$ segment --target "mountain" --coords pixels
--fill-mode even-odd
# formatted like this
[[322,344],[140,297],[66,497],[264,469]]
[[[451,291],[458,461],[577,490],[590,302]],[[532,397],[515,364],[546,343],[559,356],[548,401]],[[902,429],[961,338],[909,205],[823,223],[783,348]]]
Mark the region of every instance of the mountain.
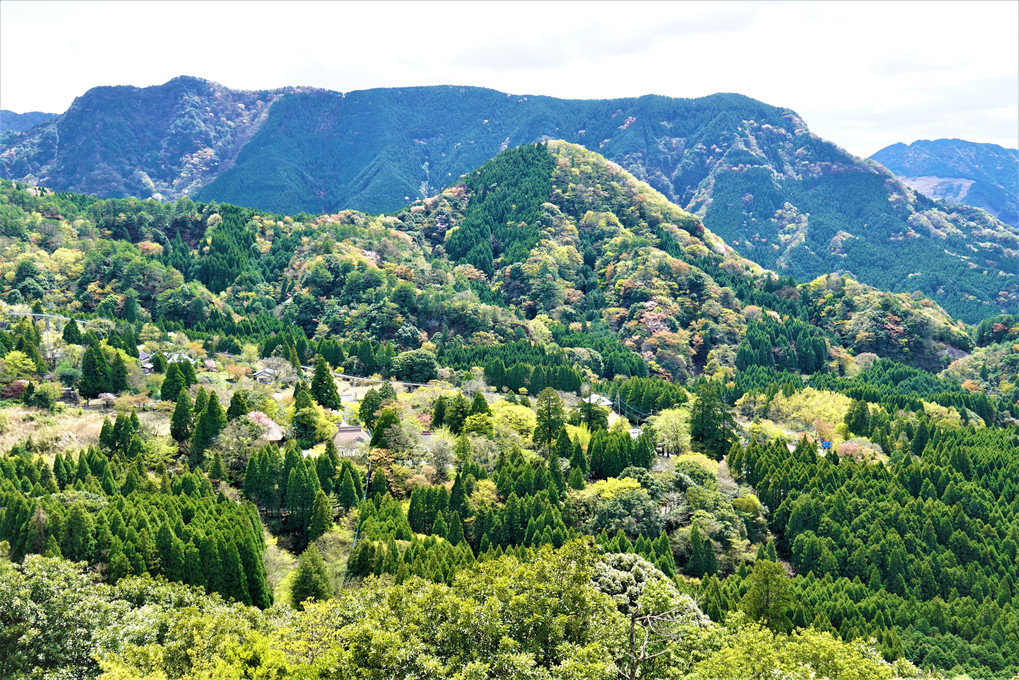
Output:
[[1013,227],[1019,225],[1019,151],[987,143],[977,143],[956,139],[919,140],[909,145],[899,143],[886,147],[870,157],[895,174],[912,188],[930,197],[981,208]]
[[138,88],[129,86],[98,87],[75,99],[68,111],[23,134],[5,139],[0,161],[4,176],[55,188],[110,197],[141,196],[167,200],[192,193],[233,164],[237,154],[263,123],[271,105],[284,91],[250,92],[231,90],[209,81],[180,76],[159,87]]
[[[565,141],[508,148],[439,193],[388,216],[358,212],[282,215],[216,202],[103,199],[0,180],[0,310],[0,385],[7,421],[0,463],[0,602],[6,602],[4,677],[347,677],[573,678],[666,677],[687,680],[773,675],[913,679],[951,676],[1005,680],[1019,671],[1014,574],[1019,540],[1017,318],[1001,316],[968,330],[923,295],[878,291],[842,273],[798,284],[742,257],[697,218],[604,156]],[[333,446],[339,422],[363,424],[372,439],[339,451]],[[642,611],[654,618],[646,656],[626,644]],[[113,408],[69,408],[59,403],[65,383]],[[74,317],[55,333],[27,311]],[[285,445],[266,442],[266,422],[285,428]],[[371,381],[351,404],[353,376]],[[466,641],[448,633],[480,629]]]
[[58,114],[39,112],[31,112],[20,114],[7,110],[0,110],[0,133],[9,132],[23,132],[58,115]]
[[[868,353],[939,371],[973,344],[964,327],[923,296],[882,292],[842,275],[826,275],[803,285],[770,273],[740,255],[703,224],[613,162],[576,144],[554,142],[508,149],[442,193],[416,203],[395,216],[372,216],[354,211],[293,219],[223,204],[195,204],[185,197],[174,203],[45,194],[7,183],[0,225],[5,236],[33,244],[8,264],[15,273],[1,291],[9,304],[44,300],[49,306],[104,316],[117,313],[130,295],[143,314],[194,333],[238,334],[235,315],[260,322],[266,332],[288,328],[305,338],[333,337],[346,343],[368,340],[411,351],[426,341],[457,349],[439,359],[461,370],[502,356],[506,364],[584,365],[600,377],[649,374],[672,380],[734,372],[752,365],[812,372],[830,360],[826,342],[853,354]],[[581,348],[578,355],[538,357],[515,344],[526,339],[548,344],[554,340],[559,346]],[[773,348],[746,339],[752,327],[771,335]],[[237,342],[264,342],[250,329]],[[40,226],[31,221],[35,213],[48,216]]]
[[845,270],[864,283],[899,292],[921,291],[970,323],[1015,306],[1019,298],[1014,263],[1019,247],[1019,232],[981,212],[918,196],[883,169],[813,135],[794,112],[730,93],[689,100],[655,96],[625,99],[581,101],[507,94],[491,90],[453,86],[380,89],[346,93],[312,90],[239,93],[199,79],[181,78],[153,88],[98,88],[79,98],[67,113],[17,138],[0,153],[0,166],[5,177],[107,196],[190,196],[279,212],[323,213],[343,208],[390,212],[437,192],[506,148],[553,137],[578,144],[612,159],[691,213],[745,256],[768,268],[805,280]]

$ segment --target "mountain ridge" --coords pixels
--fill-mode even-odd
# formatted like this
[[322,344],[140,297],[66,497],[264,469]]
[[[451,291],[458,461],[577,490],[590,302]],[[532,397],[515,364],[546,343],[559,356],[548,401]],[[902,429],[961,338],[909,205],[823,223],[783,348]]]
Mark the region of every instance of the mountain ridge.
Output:
[[[172,198],[186,193],[201,201],[219,201],[280,212],[321,213],[350,208],[378,212],[404,209],[410,202],[435,194],[506,148],[545,139],[561,139],[601,153],[694,214],[740,252],[769,269],[807,280],[840,269],[881,288],[930,294],[957,315],[974,322],[1018,303],[1019,287],[1010,266],[1019,251],[1019,232],[984,214],[920,197],[882,168],[815,136],[795,112],[738,95],[717,94],[698,99],[674,99],[655,95],[611,100],[567,100],[456,86],[372,89],[343,93],[307,88],[242,93],[200,79],[180,77],[163,86],[130,90],[90,90],[90,101],[119,95],[162,99],[161,115],[125,117],[123,105],[85,115],[81,105],[2,149],[0,163],[5,176],[88,193],[89,186],[107,186],[106,195]],[[91,131],[89,139],[76,145],[74,129]]]
[[994,144],[973,142],[954,139],[918,140],[910,144],[897,143],[881,149],[870,157],[896,175],[912,188],[936,199],[943,199],[953,203],[962,203],[983,209],[1002,221],[1014,227],[1019,225],[1019,151]]

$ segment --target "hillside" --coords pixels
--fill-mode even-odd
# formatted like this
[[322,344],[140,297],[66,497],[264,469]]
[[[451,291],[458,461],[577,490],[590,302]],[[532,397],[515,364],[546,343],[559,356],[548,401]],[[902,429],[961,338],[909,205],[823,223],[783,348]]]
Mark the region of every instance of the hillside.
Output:
[[909,145],[898,143],[885,148],[869,157],[895,174],[910,187],[932,198],[981,208],[1012,227],[1019,225],[1019,151],[992,144],[975,143],[957,139],[919,140]]
[[8,603],[0,635],[0,676],[114,680],[125,678],[295,677],[643,678],[838,677],[1005,680],[1019,670],[1013,568],[1019,548],[1019,508],[1016,504],[1019,323],[1004,314],[967,329],[922,295],[883,292],[838,273],[799,283],[746,260],[694,216],[610,160],[573,143],[553,141],[507,149],[446,189],[391,216],[356,212],[280,215],[217,202],[102,199],[0,180],[0,602]]
[[0,135],[6,132],[22,132],[27,130],[58,115],[58,114],[39,112],[29,112],[21,114],[6,110],[0,110]]
[[804,280],[841,270],[866,283],[898,292],[921,291],[969,323],[1011,308],[1019,297],[1013,264],[1019,242],[1016,231],[984,214],[919,197],[884,171],[813,135],[795,113],[738,95],[721,94],[694,100],[651,96],[630,99],[581,101],[507,94],[485,89],[453,86],[368,90],[343,94],[326,91],[235,92],[200,79],[181,78],[153,88],[97,88],[84,95],[62,116],[5,144],[0,160],[4,177],[103,196],[180,197],[220,201],[277,212],[323,213],[343,209],[390,211],[436,193],[504,149],[549,138],[571,141],[610,158],[693,214],[745,256],[766,267]]
[[5,138],[0,160],[4,176],[55,188],[108,197],[138,196],[169,199],[195,192],[233,164],[237,154],[263,123],[271,105],[284,91],[245,92],[232,90],[199,78],[178,77],[159,87],[138,88],[129,86],[96,87],[76,99],[67,111],[23,135]]

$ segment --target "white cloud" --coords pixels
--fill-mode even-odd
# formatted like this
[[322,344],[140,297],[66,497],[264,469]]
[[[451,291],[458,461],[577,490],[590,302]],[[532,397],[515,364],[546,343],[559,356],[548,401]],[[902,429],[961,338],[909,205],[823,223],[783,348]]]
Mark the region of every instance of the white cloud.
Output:
[[154,85],[181,74],[202,76],[231,87],[249,89],[307,85],[343,91],[381,87],[440,84],[477,85],[511,92],[577,98],[637,96],[650,93],[689,98],[719,92],[738,92],[797,111],[817,133],[859,154],[868,154],[887,144],[924,137],[956,137],[1016,147],[1019,119],[1019,2],[758,3],[557,2],[517,3],[146,2],[142,3],[26,2],[0,1],[0,108],[63,111],[76,96],[96,85]]

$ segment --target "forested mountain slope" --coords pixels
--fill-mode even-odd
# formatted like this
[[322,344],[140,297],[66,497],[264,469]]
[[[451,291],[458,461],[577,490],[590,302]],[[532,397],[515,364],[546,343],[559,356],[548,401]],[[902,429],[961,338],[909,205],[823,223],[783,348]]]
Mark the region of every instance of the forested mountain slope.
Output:
[[920,140],[908,145],[900,143],[888,146],[869,157],[894,173],[912,188],[932,198],[981,208],[1013,227],[1019,226],[1019,151],[992,144],[971,142],[957,139]]
[[7,110],[0,110],[0,135],[6,132],[22,132],[31,128],[38,124],[50,119],[59,114],[39,112],[29,112],[20,114]]
[[9,141],[0,157],[4,176],[104,196],[136,195],[174,198],[185,193],[202,201],[217,200],[271,211],[320,213],[344,209],[391,211],[435,193],[506,148],[550,138],[574,142],[614,160],[696,216],[743,255],[769,268],[804,279],[845,270],[865,283],[898,292],[921,291],[970,323],[1012,307],[1018,302],[1014,265],[1019,237],[1013,229],[981,213],[920,197],[882,170],[811,134],[797,114],[738,95],[721,94],[694,100],[652,96],[613,100],[565,100],[453,86],[365,90],[343,94],[324,90],[241,94],[203,80],[180,78],[155,88],[97,88],[50,124]]
[[264,121],[270,106],[284,91],[251,92],[231,90],[210,81],[182,76],[157,87],[140,88],[125,86],[93,88],[75,100],[67,111],[22,135],[5,137],[0,162],[4,176],[58,189],[114,197],[138,196],[171,199],[194,192],[232,165],[238,153]]
[[[841,273],[798,283],[743,258],[700,221],[615,163],[578,145],[556,141],[507,149],[440,193],[383,217],[351,211],[293,217],[213,202],[100,199],[0,180],[0,677],[93,679],[252,677],[676,678],[811,677],[1008,679],[1019,669],[1015,568],[1019,550],[1018,319],[1002,314],[968,329],[923,295],[881,292]],[[92,403],[63,405],[64,385]],[[75,318],[57,331],[50,311]]]

